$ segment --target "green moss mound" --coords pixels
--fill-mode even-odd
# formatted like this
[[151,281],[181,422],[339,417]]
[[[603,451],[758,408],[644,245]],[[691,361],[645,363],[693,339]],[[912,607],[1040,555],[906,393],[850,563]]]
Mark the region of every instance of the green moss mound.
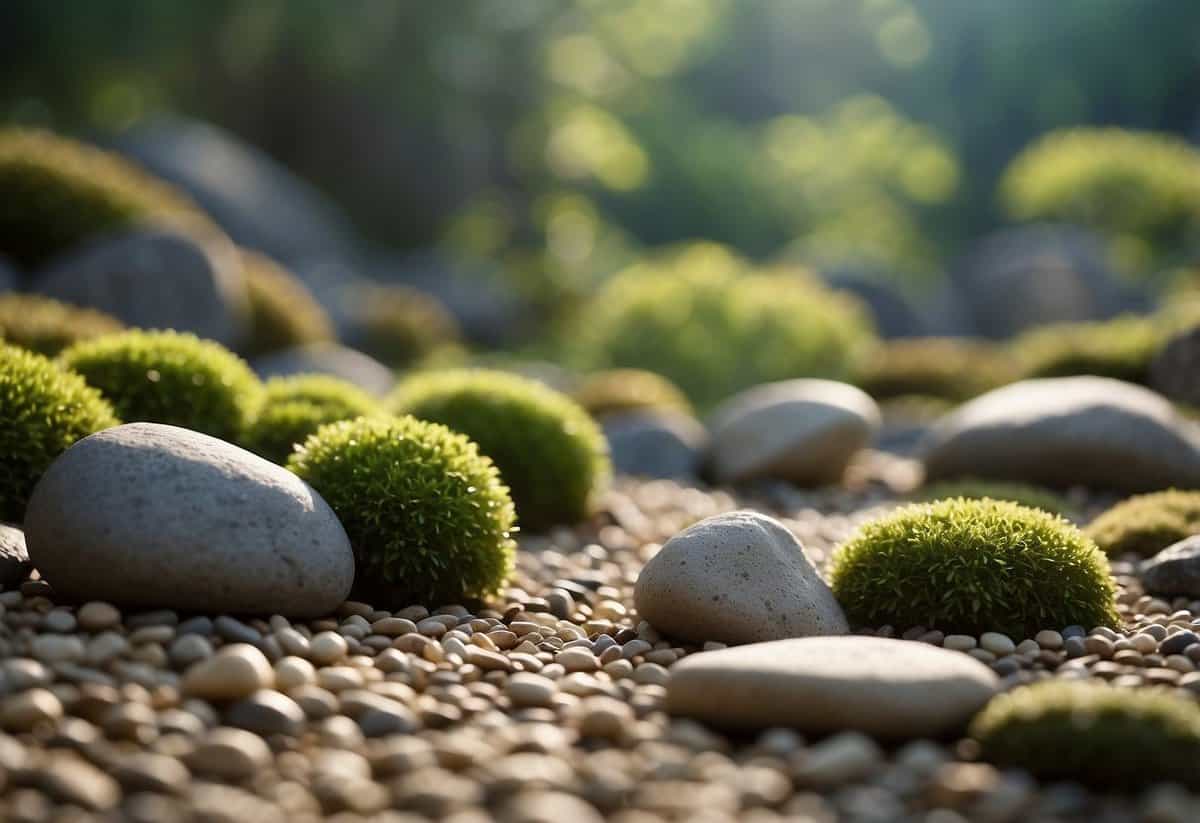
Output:
[[42,130],[13,128],[0,130],[0,251],[25,268],[34,269],[57,253],[76,246],[93,235],[122,229],[149,218],[168,221],[184,227],[215,231],[215,227],[184,194],[116,155]]
[[1050,490],[1041,487],[1019,483],[967,479],[960,481],[953,481],[931,484],[920,489],[916,495],[919,501],[931,501],[952,498],[961,498],[977,500],[986,498],[1012,502],[1026,507],[1040,509],[1046,512],[1064,516],[1072,512],[1072,508],[1062,496]]
[[505,483],[509,486],[524,528],[539,529],[554,525],[577,522],[590,514],[612,475],[606,442],[598,426],[583,409],[566,396],[528,378],[496,371],[450,370],[415,375],[401,382],[385,402],[391,411],[443,424],[470,437],[498,466]]
[[22,348],[0,343],[0,521],[19,522],[23,520],[27,501],[36,483],[54,459],[76,441],[90,434],[120,424],[110,404],[78,375],[65,370],[46,358]]
[[262,402],[257,413],[241,435],[240,443],[243,447],[277,463],[284,464],[296,447],[324,424],[382,413],[382,409],[374,398],[356,386],[340,379],[324,375],[306,374],[270,379],[265,383]]
[[1196,534],[1200,534],[1200,491],[1184,491],[1172,489],[1128,498],[1104,512],[1085,528],[1085,532],[1102,550],[1111,555],[1131,553],[1149,557],[1174,543]]
[[1013,343],[1013,349],[1026,377],[1051,377],[1085,375],[1096,375],[1142,384],[1147,382],[1151,362],[1164,343],[1164,325],[1153,318],[1129,315],[1110,320],[1091,323],[1057,324],[1041,327],[1020,335]]
[[1100,683],[1055,680],[1027,686],[994,698],[972,722],[969,733],[979,742],[982,758],[1003,767],[1015,767],[1027,770],[1043,780],[1075,780],[1106,790],[1140,788],[1154,783],[1170,781],[1196,786],[1200,780],[1200,706],[1162,691],[1146,689],[1120,689]]
[[153,422],[177,425],[233,442],[259,407],[261,384],[245,362],[217,343],[179,332],[132,330],[83,342],[64,350],[60,358],[66,366],[79,373],[111,402],[120,417],[128,422]]
[[288,467],[317,490],[332,507],[346,529],[356,555],[357,580],[361,586],[391,585],[404,602],[449,603],[496,593],[511,573],[515,553],[513,504],[494,464],[466,437],[439,425],[410,418],[366,417],[322,426],[289,460]]
[[333,340],[336,334],[331,319],[309,289],[292,273],[265,255],[242,248],[240,253],[246,280],[250,309],[250,335],[242,348],[249,358],[296,346]]
[[369,287],[354,300],[355,310],[350,337],[353,346],[394,368],[410,367],[435,356],[444,356],[444,349],[455,349],[462,338],[457,322],[437,298],[418,290],[398,285]]
[[63,349],[80,341],[120,331],[125,327],[115,318],[103,312],[71,305],[50,298],[32,294],[9,293],[0,295],[0,340],[51,357],[55,356]]
[[575,359],[583,369],[640,368],[660,374],[676,385],[703,411],[741,390],[763,383],[799,377],[851,378],[875,337],[867,310],[853,297],[830,290],[802,269],[755,269],[717,245],[699,244],[662,260],[638,264],[613,277],[585,308],[583,319],[569,329]]
[[997,630],[1016,638],[1032,637],[1038,630],[1073,625],[1116,625],[1115,586],[1105,555],[1075,527],[1058,516],[1005,501],[955,498],[926,504],[911,504],[865,526],[834,556],[831,578],[833,591],[853,624],[873,626],[889,624],[901,629],[918,625],[971,634]]
[[672,383],[660,375],[640,369],[615,369],[592,373],[584,377],[582,383],[574,394],[574,400],[594,417],[639,410],[658,410],[691,413],[691,407],[685,395]]
[[866,360],[855,381],[865,391],[880,402],[909,396],[932,397],[956,402],[964,401],[1015,380],[1018,375],[1017,363],[1002,347],[983,342],[956,338],[913,338],[888,341],[876,348]]

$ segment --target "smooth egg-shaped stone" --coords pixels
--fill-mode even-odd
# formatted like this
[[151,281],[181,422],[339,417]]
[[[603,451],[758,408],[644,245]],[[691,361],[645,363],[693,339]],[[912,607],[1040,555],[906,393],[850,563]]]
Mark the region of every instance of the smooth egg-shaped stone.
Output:
[[165,607],[183,611],[277,614],[307,618],[329,613],[346,598],[354,578],[354,560],[349,540],[337,516],[316,491],[290,472],[230,443],[183,428],[151,423],[136,423],[115,427],[79,440],[53,463],[33,490],[24,521],[30,560],[58,595],[71,599],[101,600],[126,606]]

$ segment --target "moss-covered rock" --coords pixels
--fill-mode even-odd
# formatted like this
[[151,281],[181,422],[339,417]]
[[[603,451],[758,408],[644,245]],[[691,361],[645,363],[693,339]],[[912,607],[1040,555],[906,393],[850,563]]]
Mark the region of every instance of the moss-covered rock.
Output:
[[1195,787],[1200,781],[1200,709],[1194,703],[1160,691],[1145,689],[1120,689],[1093,681],[1083,682],[1051,680],[1024,687],[994,698],[971,724],[970,734],[979,744],[983,758],[1000,766],[1024,769],[1041,779],[1079,781],[1104,790],[1141,788],[1159,782],[1181,782]]
[[573,356],[584,369],[641,368],[660,374],[678,386],[700,410],[705,410],[743,389],[763,383],[799,377],[851,378],[874,338],[868,313],[854,297],[828,289],[803,269],[755,269],[717,245],[697,244],[663,260],[638,264],[612,278],[585,309],[585,321],[570,324]]
[[367,415],[382,414],[382,408],[375,399],[357,386],[327,375],[308,374],[270,379],[265,384],[262,402],[255,416],[242,433],[239,442],[243,447],[277,463],[284,464],[296,447],[325,424]]
[[33,269],[56,254],[76,246],[91,236],[121,229],[150,218],[199,230],[216,232],[216,228],[185,195],[117,155],[41,130],[10,128],[0,130],[0,252],[27,268]]
[[664,411],[690,414],[692,408],[686,397],[675,385],[660,375],[640,369],[612,369],[593,373],[585,376],[582,383],[574,393],[574,399],[595,418],[632,411]]
[[523,528],[534,529],[579,521],[592,512],[612,473],[607,444],[599,427],[583,409],[566,396],[532,380],[508,373],[479,370],[453,370],[418,374],[401,382],[385,402],[391,411],[441,423],[470,437],[495,462],[511,491]]
[[249,337],[241,348],[251,358],[295,346],[332,340],[336,337],[332,320],[312,293],[295,275],[265,255],[242,248],[240,255],[246,282],[250,308]]
[[1018,375],[1017,362],[1001,347],[987,342],[954,338],[909,338],[891,340],[877,347],[865,361],[855,382],[876,400],[883,401],[910,396],[939,398],[950,401],[964,401],[1016,379]]
[[1066,516],[1073,510],[1065,498],[1055,492],[1045,488],[1028,484],[966,479],[961,481],[947,481],[922,487],[914,496],[921,501],[931,501],[950,498],[983,499],[987,498],[1012,502],[1031,508],[1036,508],[1054,514]]
[[244,429],[259,407],[262,388],[258,379],[241,358],[214,342],[171,331],[148,331],[132,330],[79,343],[62,352],[60,360],[102,393],[125,422],[152,422],[176,425],[231,441]]
[[125,327],[115,318],[103,312],[71,305],[35,294],[8,293],[0,295],[0,340],[51,357],[55,356],[63,349],[77,342],[120,331]]
[[1117,504],[1100,515],[1084,531],[1102,550],[1111,555],[1131,553],[1148,557],[1185,538],[1200,533],[1200,491],[1170,490],[1134,496]]
[[1052,377],[1086,375],[1109,377],[1143,385],[1148,381],[1150,365],[1164,342],[1164,326],[1152,317],[1129,315],[1106,321],[1043,326],[1023,334],[1014,341],[1013,349],[1025,377]]
[[480,454],[476,443],[440,425],[410,418],[366,417],[322,426],[289,460],[288,467],[315,488],[333,508],[349,535],[356,557],[359,588],[387,588],[404,603],[442,604],[496,593],[512,571],[515,549],[513,504],[492,461]]
[[1005,501],[954,498],[931,503],[909,505],[864,526],[835,554],[830,583],[852,624],[906,628],[918,625],[972,634],[998,630],[1015,638],[1030,637],[1042,629],[1076,625],[1116,625],[1115,586],[1105,555],[1075,527],[1058,516]]
[[354,310],[348,335],[350,344],[394,368],[410,367],[436,355],[442,355],[444,349],[455,349],[462,338],[457,321],[435,297],[424,292],[400,285],[370,287],[361,291],[352,302]]
[[67,371],[42,356],[18,347],[0,343],[0,521],[21,522],[28,498],[37,481],[55,458],[76,441],[90,434],[120,424],[110,404],[78,375]]

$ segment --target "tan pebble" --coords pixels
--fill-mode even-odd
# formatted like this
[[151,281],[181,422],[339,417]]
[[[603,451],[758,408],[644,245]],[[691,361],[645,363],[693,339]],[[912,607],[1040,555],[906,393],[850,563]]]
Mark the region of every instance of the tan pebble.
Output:
[[335,666],[318,669],[316,673],[316,682],[322,688],[332,692],[339,692],[344,690],[361,688],[364,684],[364,678],[359,669],[347,666]]
[[530,707],[540,707],[549,706],[558,690],[555,682],[543,676],[526,672],[518,672],[509,677],[506,687],[506,693],[516,708]]
[[274,682],[274,671],[265,656],[255,647],[241,642],[223,647],[217,654],[190,667],[183,675],[181,690],[185,695],[207,699],[235,699],[247,696],[260,689],[271,688]]
[[604,665],[603,670],[616,680],[631,675],[633,671],[633,664],[628,660],[622,659],[618,659]]
[[629,706],[622,701],[603,696],[591,696],[581,701],[577,708],[578,723],[580,732],[584,737],[592,737],[616,741],[620,740],[626,729],[633,724],[635,718]]
[[33,688],[5,698],[0,704],[0,726],[9,731],[28,732],[42,724],[55,723],[64,716],[63,704],[53,692],[42,688]]
[[594,654],[588,649],[576,647],[562,650],[553,659],[568,672],[580,672],[593,671],[599,668],[599,663]]
[[119,784],[105,772],[72,753],[57,752],[49,757],[49,761],[38,768],[35,781],[45,792],[60,801],[94,811],[108,811],[120,803],[121,793]]
[[306,658],[311,655],[310,640],[295,628],[289,626],[280,628],[275,631],[275,637],[283,651],[288,655]]
[[218,727],[210,730],[185,759],[188,766],[195,771],[225,779],[238,780],[250,777],[269,763],[271,759],[271,753],[266,743],[258,736],[248,731],[229,727]]
[[520,641],[516,634],[503,628],[487,632],[487,636],[497,649],[506,650],[515,648]]
[[313,666],[309,661],[297,656],[288,656],[279,660],[274,666],[276,687],[284,691],[316,682],[316,672]]
[[1150,654],[1157,650],[1158,645],[1158,641],[1154,636],[1144,633],[1139,633],[1128,639],[1132,644],[1134,649],[1142,654]]
[[1034,638],[1035,642],[1042,648],[1052,650],[1062,649],[1064,643],[1064,639],[1061,633],[1053,630],[1042,630],[1037,633]]
[[348,645],[346,639],[341,635],[332,631],[321,631],[310,640],[309,647],[309,657],[314,664],[325,665],[339,661],[348,654]]
[[643,684],[664,685],[669,681],[670,675],[667,669],[657,663],[645,662],[636,666],[632,674],[633,680],[638,683]]

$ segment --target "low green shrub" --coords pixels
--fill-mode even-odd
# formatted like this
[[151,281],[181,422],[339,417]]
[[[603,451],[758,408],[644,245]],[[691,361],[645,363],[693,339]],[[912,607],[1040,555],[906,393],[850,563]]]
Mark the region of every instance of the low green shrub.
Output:
[[1046,781],[1067,780],[1082,782],[1103,790],[1136,789],[1163,782],[1177,782],[1195,786],[1200,782],[1200,710],[1195,703],[1162,691],[1147,689],[1121,689],[1093,681],[1049,680],[996,696],[972,722],[969,733],[979,744],[982,758],[999,766],[1023,769]]
[[1015,361],[1002,347],[986,342],[954,338],[902,338],[888,341],[877,347],[865,361],[854,382],[879,402],[910,396],[933,397],[957,402],[964,401],[1017,379],[1018,373]]
[[496,594],[512,572],[515,551],[513,504],[495,466],[468,438],[443,426],[410,418],[366,417],[324,425],[291,456],[287,466],[324,496],[345,527],[356,557],[356,580],[360,587],[388,586],[406,604],[416,601],[432,605],[459,602],[464,598]]
[[241,348],[249,358],[296,346],[333,340],[336,336],[330,317],[308,288],[292,273],[265,255],[242,248],[240,255],[246,281],[250,310],[250,334]]
[[1154,318],[1128,315],[1109,320],[1090,323],[1056,324],[1034,329],[1019,336],[1013,343],[1014,354],[1021,363],[1024,376],[1032,378],[1084,375],[1096,375],[1142,384],[1147,382],[1151,363],[1164,342],[1164,326]]
[[615,369],[591,373],[585,376],[582,383],[574,394],[574,399],[596,419],[605,415],[638,410],[657,410],[690,413],[692,408],[686,397],[675,385],[660,375],[640,369]]
[[1053,514],[1065,516],[1071,512],[1072,508],[1065,498],[1051,490],[1029,484],[969,479],[958,481],[941,482],[922,487],[915,496],[919,501],[931,501],[950,498],[981,499],[987,498],[1012,502],[1026,507],[1039,509]]
[[1032,637],[1038,630],[1076,625],[1116,625],[1115,586],[1105,555],[1073,525],[1052,514],[1005,501],[955,498],[906,506],[861,528],[834,556],[831,577],[833,591],[853,624],[872,626],[888,624],[904,629],[917,625],[976,635],[986,631],[1001,631],[1015,638]]
[[1111,555],[1132,554],[1151,556],[1172,544],[1200,532],[1200,491],[1183,491],[1174,489],[1130,497],[1104,512],[1085,528],[1085,532],[1102,550]]
[[61,361],[100,391],[125,422],[152,422],[177,425],[230,441],[235,440],[257,411],[261,395],[261,384],[245,362],[217,343],[179,332],[131,330],[78,343],[62,352]]
[[295,447],[325,424],[383,412],[380,404],[370,395],[355,385],[331,376],[311,374],[272,378],[266,382],[258,411],[242,433],[239,442],[243,447],[277,463],[285,464]]
[[35,484],[57,456],[78,440],[93,433],[119,424],[110,404],[78,375],[65,370],[43,356],[15,346],[0,343],[0,521],[20,522],[24,517],[26,504]]
[[77,342],[120,331],[125,327],[114,317],[99,311],[70,305],[51,298],[33,294],[8,293],[0,295],[0,340],[51,357],[55,356],[63,349]]
[[589,415],[568,397],[530,379],[504,372],[475,370],[450,370],[417,374],[401,382],[385,402],[390,411],[440,423],[468,436],[494,461],[510,490],[524,529],[536,529],[578,521],[591,514],[612,473],[605,437]]

